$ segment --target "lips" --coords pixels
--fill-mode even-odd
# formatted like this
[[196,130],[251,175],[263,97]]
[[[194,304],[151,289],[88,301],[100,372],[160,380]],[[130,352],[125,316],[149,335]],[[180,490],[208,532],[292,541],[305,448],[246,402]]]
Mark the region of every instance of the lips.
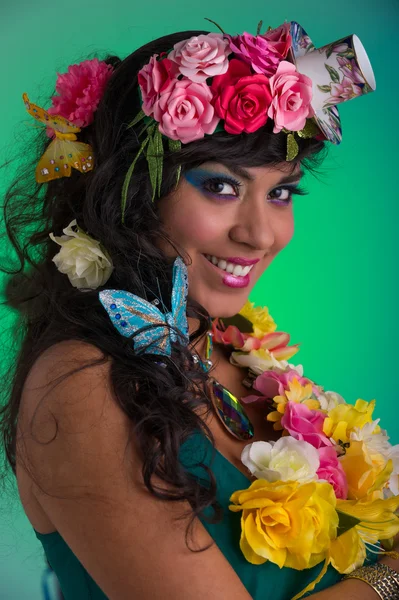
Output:
[[[253,269],[253,265],[250,265],[242,267],[241,265],[236,265],[236,268],[240,270],[240,274],[235,274],[227,271],[216,264],[211,260],[210,261],[211,255],[203,255],[205,259],[212,269],[216,272],[222,275],[222,280],[223,284],[229,287],[236,288],[243,288],[248,286],[250,282],[250,275],[249,271]],[[224,267],[227,262],[223,259],[219,259],[219,263],[222,263]],[[245,269],[245,275],[241,274],[243,269]]]
[[248,266],[256,264],[261,259],[247,259],[239,257],[232,257],[228,258],[225,258],[226,262],[229,262],[243,266]]

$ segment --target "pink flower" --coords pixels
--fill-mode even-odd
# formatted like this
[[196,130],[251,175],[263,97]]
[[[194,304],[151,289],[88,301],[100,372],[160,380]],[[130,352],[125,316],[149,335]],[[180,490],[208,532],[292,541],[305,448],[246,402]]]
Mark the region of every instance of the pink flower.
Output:
[[223,34],[211,33],[209,34],[202,34],[180,42],[176,43],[173,50],[168,54],[168,58],[176,63],[179,67],[179,71],[193,82],[202,83],[209,77],[222,74],[227,71],[229,64],[228,57],[231,52],[228,40],[225,40]]
[[296,378],[301,385],[305,385],[312,382],[308,378],[302,377],[293,369],[282,372],[278,372],[267,370],[262,373],[257,377],[252,386],[255,390],[259,391],[262,395],[258,396],[254,395],[247,396],[240,399],[246,403],[271,399],[278,395],[284,396],[285,390],[289,390],[289,382]]
[[241,35],[235,36],[227,36],[230,42],[230,46],[237,57],[249,64],[255,72],[269,76],[273,75],[276,72],[279,62],[286,57],[291,46],[290,24],[286,23],[279,27],[262,35],[255,36],[249,33],[245,32]]
[[250,65],[255,72],[269,76],[273,75],[276,71],[279,63],[282,57],[277,53],[272,44],[267,41],[264,36],[255,36],[249,33],[245,32],[243,34],[235,37],[229,36],[230,42],[230,46],[236,56],[241,60]]
[[318,450],[320,461],[320,466],[317,472],[318,478],[326,481],[332,485],[337,498],[347,499],[348,493],[348,485],[346,475],[342,466],[333,447],[325,447],[327,446],[318,448]]
[[288,431],[290,435],[297,439],[306,441],[318,449],[324,446],[332,446],[331,441],[327,438],[323,432],[323,424],[326,417],[321,411],[309,409],[305,404],[293,402],[289,401],[286,406],[284,414],[281,420],[282,426]]
[[[94,115],[109,79],[113,72],[113,67],[95,58],[91,60],[86,60],[78,64],[70,65],[66,74],[58,74],[56,85],[56,90],[59,95],[52,97],[53,106],[48,109],[48,113],[54,115],[60,115],[67,119],[79,127],[85,127],[92,123]],[[54,129],[47,129],[47,135],[52,136],[54,133]]]
[[182,79],[169,86],[160,96],[154,105],[154,119],[159,122],[159,130],[169,138],[187,143],[204,137],[205,134],[212,134],[215,130],[219,121],[212,104],[213,97],[211,90],[206,83],[194,83],[187,79]]
[[311,106],[312,94],[312,80],[304,74],[298,73],[294,65],[287,61],[281,61],[275,74],[270,79],[270,87],[272,95],[272,102],[268,111],[268,116],[272,118],[275,123],[273,133],[279,133],[283,127],[291,131],[299,131],[306,125],[306,119],[313,116],[314,112]]
[[341,83],[331,83],[331,98],[328,99],[328,105],[340,103],[355,97],[362,95],[362,89],[358,85],[354,84],[352,80],[346,77],[344,77]]
[[275,51],[280,57],[282,59],[286,58],[287,55],[292,43],[292,38],[290,34],[290,23],[285,23],[280,26],[262,35],[274,49]]
[[364,78],[359,68],[355,59],[349,59],[346,57],[337,56],[337,61],[340,65],[339,69],[341,70],[345,77],[349,79],[354,83],[359,83],[364,84],[365,82]]
[[147,116],[153,115],[153,109],[155,101],[159,99],[159,95],[170,85],[173,79],[177,79],[178,70],[178,66],[168,58],[157,60],[158,55],[153,55],[148,63],[138,72],[138,82],[140,87],[143,100],[142,109]]
[[267,122],[267,110],[271,101],[271,97],[268,78],[261,74],[252,75],[249,65],[237,59],[231,59],[227,73],[214,78],[211,87],[212,91],[216,97],[215,108],[216,114],[225,121],[224,128],[228,133],[237,134],[244,132],[250,133],[255,131]]

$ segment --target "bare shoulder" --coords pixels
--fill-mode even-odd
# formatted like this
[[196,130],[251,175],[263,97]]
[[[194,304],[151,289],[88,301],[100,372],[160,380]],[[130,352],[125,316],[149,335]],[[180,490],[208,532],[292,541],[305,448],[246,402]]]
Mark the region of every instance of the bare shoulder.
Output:
[[[32,367],[25,382],[22,394],[19,418],[21,431],[27,435],[29,428],[32,434],[38,433],[44,442],[51,429],[44,424],[52,420],[60,420],[61,427],[66,426],[69,421],[83,418],[87,420],[94,419],[104,405],[104,399],[113,400],[113,395],[109,393],[111,360],[96,347],[91,344],[73,340],[69,340],[54,345],[41,354]],[[116,415],[121,413],[115,402],[109,402],[109,408],[113,406]]]
[[[206,596],[211,600],[231,595],[238,600],[248,600],[249,596],[238,577],[215,544],[204,552],[193,552],[186,544],[186,521],[176,519],[190,509],[188,503],[165,502],[151,495],[142,481],[142,462],[135,441],[133,424],[114,396],[111,379],[111,361],[103,357],[101,351],[91,345],[74,342],[65,342],[55,346],[42,355],[31,370],[23,391],[21,433],[25,453],[37,482],[35,496],[46,514],[73,552],[110,600],[129,600],[133,597],[195,600]],[[201,523],[196,520],[191,548],[199,549],[211,544],[212,540]]]

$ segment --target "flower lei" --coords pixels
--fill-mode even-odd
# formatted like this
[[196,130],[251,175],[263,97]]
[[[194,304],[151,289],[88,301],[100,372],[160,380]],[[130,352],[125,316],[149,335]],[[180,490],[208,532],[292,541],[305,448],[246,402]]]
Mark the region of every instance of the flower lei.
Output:
[[387,434],[372,417],[376,401],[358,399],[354,405],[346,403],[337,392],[328,391],[303,375],[303,368],[286,362],[299,350],[298,345],[289,346],[290,334],[275,331],[276,325],[266,308],[255,307],[249,300],[238,314],[252,324],[252,332],[242,332],[236,324],[226,324],[229,320],[214,319],[212,327],[214,341],[234,347],[229,361],[238,366],[247,367],[256,393],[240,399],[244,403],[262,402],[266,406],[265,417],[283,436],[276,442],[258,441],[245,446],[240,458],[255,480],[248,488],[232,493],[230,511],[241,512],[241,532],[240,547],[249,563],[260,565],[270,561],[280,566],[303,570],[325,561],[318,577],[292,600],[300,598],[321,580],[330,564],[341,574],[347,574],[365,563],[366,550],[376,553],[385,553],[392,549],[393,538],[399,531],[399,445],[391,445]]

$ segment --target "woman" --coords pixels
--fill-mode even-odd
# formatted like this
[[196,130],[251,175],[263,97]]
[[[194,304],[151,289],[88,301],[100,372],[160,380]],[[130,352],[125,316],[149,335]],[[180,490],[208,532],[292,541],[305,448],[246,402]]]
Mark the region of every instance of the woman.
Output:
[[[10,400],[3,413],[7,456],[17,478],[22,504],[59,580],[66,600],[149,598],[269,598],[285,600],[295,596],[319,575],[320,565],[303,571],[279,567],[270,561],[260,567],[245,560],[239,547],[239,518],[227,509],[232,492],[248,487],[252,477],[239,458],[248,440],[237,439],[218,415],[208,383],[210,375],[239,399],[249,392],[242,381],[246,373],[229,361],[229,352],[216,343],[211,356],[206,338],[210,318],[236,316],[260,276],[293,235],[292,194],[304,193],[298,186],[304,169],[310,170],[320,164],[326,135],[306,128],[314,115],[307,76],[297,75],[294,104],[271,104],[279,83],[271,75],[286,57],[280,76],[293,75],[288,61],[296,32],[285,25],[257,40],[257,70],[250,75],[245,60],[233,65],[226,60],[228,43],[242,59],[254,39],[248,34],[239,41],[214,34],[204,42],[207,32],[181,32],[151,42],[121,61],[115,57],[71,70],[69,83],[60,77],[51,115],[62,115],[78,128],[82,163],[77,162],[69,177],[60,177],[54,162],[38,160],[50,141],[40,133],[40,150],[31,167],[36,169],[37,189],[24,193],[19,182],[7,193],[5,219],[22,267],[8,285],[9,302],[22,312],[23,340]],[[313,597],[327,600],[341,596],[365,600],[379,597],[369,584],[355,579],[346,580],[330,566]],[[255,403],[245,409],[254,431],[253,440],[277,440],[279,436]],[[86,104],[76,99],[83,67],[97,85],[99,104],[85,79]],[[131,327],[117,306],[118,301],[145,327]],[[187,328],[186,323],[184,268],[174,259],[183,257],[188,273]],[[204,83],[219,97],[219,104],[210,103]],[[399,572],[399,561],[385,557],[382,561]],[[163,136],[160,148],[157,129],[149,129],[155,119]],[[160,326],[159,316],[168,313],[167,327]],[[240,89],[251,75],[251,92]],[[147,301],[139,316],[139,298]],[[38,111],[25,97],[29,112]],[[71,97],[76,98],[75,113],[70,108]],[[196,52],[202,54],[193,67],[192,59]],[[59,134],[61,120],[52,122]],[[300,41],[311,43],[304,31]],[[42,195],[41,182],[49,182]],[[327,113],[331,125],[335,112]]]

